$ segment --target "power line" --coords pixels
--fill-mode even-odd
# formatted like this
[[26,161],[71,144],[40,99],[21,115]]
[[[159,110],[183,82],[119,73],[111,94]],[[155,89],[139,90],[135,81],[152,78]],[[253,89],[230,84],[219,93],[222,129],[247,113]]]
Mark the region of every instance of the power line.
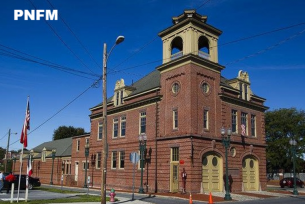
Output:
[[[102,69],[102,68],[96,61],[91,54],[83,44],[73,31],[70,27],[61,16],[61,15],[58,14],[59,17],[68,29],[76,39],[82,47],[90,57],[92,61],[94,61],[97,66]],[[54,10],[56,8],[51,4],[49,0],[46,1],[51,5],[51,6]]]
[[204,3],[199,6],[198,6],[196,10],[200,10],[199,9],[210,1],[212,0],[206,0]]
[[128,60],[132,57],[137,54],[141,51],[146,47],[156,40],[158,36],[157,36],[154,38],[139,49],[133,53],[128,57],[121,62],[112,69],[110,67],[109,69],[114,71],[114,72],[118,71],[114,69],[119,66]]
[[[38,126],[35,129],[28,133],[29,136],[30,134],[38,129],[49,121],[65,109],[70,105],[84,94],[90,89],[95,86],[96,86],[96,84],[102,79],[102,75],[100,78],[93,83],[86,89],[77,96],[66,105],[62,108],[59,110],[54,114]],[[14,144],[19,141],[19,139],[14,142],[10,144],[10,146]]]
[[282,44],[283,44],[296,37],[304,33],[305,31],[305,29],[285,39],[280,41],[280,42],[273,44],[273,45],[266,48],[255,53],[244,57],[228,63],[224,65],[228,65],[233,64],[246,59],[257,56],[258,55],[270,50],[281,45]]
[[[304,22],[297,24],[280,28],[273,30],[261,33],[247,37],[242,38],[228,42],[221,44],[217,45],[220,46],[224,46],[235,43],[242,41],[248,40],[251,39],[262,36],[273,33],[289,29],[303,25],[305,25],[305,22]],[[122,70],[127,70],[135,68],[144,66],[155,63],[160,62],[160,61],[170,59],[170,56],[169,58],[165,58],[160,60],[157,60],[149,62],[139,65],[137,65],[123,69]],[[121,70],[118,70],[114,72],[117,73],[121,71]],[[210,48],[217,47],[215,46],[214,46]]]
[[[0,53],[0,55],[8,57],[26,61],[38,64],[45,66],[74,75],[85,78],[93,80],[96,80],[96,78],[92,78],[80,75],[80,74],[87,75],[95,77],[100,77],[100,75],[81,71],[76,69],[74,69],[64,66],[57,64],[41,58],[28,54],[10,47],[0,44],[0,47],[3,47],[9,50],[31,57],[31,58],[26,57],[0,48],[0,51],[2,50],[4,52],[0,52]],[[144,75],[134,74],[136,73],[123,72],[122,70],[122,73],[132,75],[142,76]],[[111,73],[109,74],[115,74],[115,72]],[[30,59],[33,58],[35,59]],[[38,60],[33,60],[36,59]]]
[[280,28],[273,30],[262,33],[257,34],[252,36],[247,37],[235,40],[225,43],[218,45],[221,46],[222,46],[238,42],[242,41],[247,40],[261,36],[269,34],[280,31],[288,29],[299,26],[304,25],[305,25],[305,22],[303,22],[298,24],[297,24],[281,28]]
[[2,136],[0,140],[4,139],[8,134],[7,132],[3,137]]
[[[90,79],[93,79],[91,78],[80,75],[79,74],[81,74],[97,77],[99,77],[99,75],[85,72],[67,67],[48,61],[38,57],[36,57],[9,47],[4,45],[0,44],[0,46],[13,51],[16,52],[21,53],[19,54],[17,54],[7,50],[3,49],[0,48],[3,52],[0,52],[0,56],[1,55],[22,60],[46,66],[59,70],[63,71],[67,73]],[[19,55],[21,54],[26,55],[26,56]],[[78,74],[76,74],[74,73],[80,73]],[[28,56],[30,57],[25,57]],[[35,59],[30,59],[33,58]]]
[[[90,71],[93,73],[95,73],[81,60],[75,53],[59,35],[50,24],[49,24],[47,20],[45,20],[45,22],[53,32],[58,38],[69,50],[81,63],[84,66]],[[37,10],[36,6],[35,6],[31,0],[29,0],[33,7]]]

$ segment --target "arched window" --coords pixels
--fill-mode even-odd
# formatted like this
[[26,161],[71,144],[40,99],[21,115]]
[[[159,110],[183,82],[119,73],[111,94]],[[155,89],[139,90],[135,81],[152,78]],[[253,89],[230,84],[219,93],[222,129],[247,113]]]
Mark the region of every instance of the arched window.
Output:
[[181,37],[177,37],[173,39],[171,46],[171,60],[177,59],[178,58],[182,56],[183,56],[183,41]]
[[208,40],[205,36],[200,36],[198,42],[198,55],[203,58],[208,59],[210,59],[209,41]]

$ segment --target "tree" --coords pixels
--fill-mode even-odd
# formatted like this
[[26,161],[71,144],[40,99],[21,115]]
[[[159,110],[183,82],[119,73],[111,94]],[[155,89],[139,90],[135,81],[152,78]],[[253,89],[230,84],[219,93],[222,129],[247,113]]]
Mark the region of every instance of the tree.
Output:
[[53,140],[64,139],[62,138],[67,138],[80,135],[83,135],[85,132],[83,128],[76,128],[72,126],[66,127],[68,126],[60,126],[58,129],[54,130],[53,136]]
[[275,110],[266,112],[265,117],[266,141],[268,145],[266,149],[267,165],[267,171],[272,172],[275,170],[284,169],[285,172],[291,172],[293,164],[291,146],[289,143],[289,139],[294,139],[297,141],[296,152],[296,170],[298,173],[302,169],[302,165],[305,141],[302,139],[305,135],[305,112],[302,110],[298,110],[295,108],[283,108]]

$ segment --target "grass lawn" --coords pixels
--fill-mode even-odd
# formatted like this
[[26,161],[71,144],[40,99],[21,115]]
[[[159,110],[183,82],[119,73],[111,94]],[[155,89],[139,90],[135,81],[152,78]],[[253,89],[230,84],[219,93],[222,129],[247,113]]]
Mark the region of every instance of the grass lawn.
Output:
[[[84,193],[82,192],[73,191],[69,190],[65,190],[50,188],[41,187],[39,188],[35,188],[38,190],[46,191],[50,192],[68,194],[79,194],[79,195],[71,197],[65,198],[60,198],[45,200],[28,200],[27,203],[34,204],[38,204],[57,203],[63,203],[78,202],[82,203],[89,202],[101,202],[101,197],[98,195],[84,195]],[[1,201],[1,203],[10,203],[10,201]],[[26,203],[25,201],[21,200],[19,200],[19,203]],[[109,201],[109,197],[107,197],[106,200]]]

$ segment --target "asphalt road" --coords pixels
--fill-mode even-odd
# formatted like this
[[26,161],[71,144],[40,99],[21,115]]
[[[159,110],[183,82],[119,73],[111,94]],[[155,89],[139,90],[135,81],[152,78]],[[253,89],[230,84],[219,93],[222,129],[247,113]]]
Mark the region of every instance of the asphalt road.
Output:
[[[305,204],[305,196],[296,196],[290,195],[292,196],[270,198],[245,201],[234,201],[234,203],[245,204],[288,204],[286,203],[293,204]],[[148,197],[150,196],[135,193],[134,197],[136,200],[140,200],[151,203],[160,204],[183,204],[188,203],[188,200],[170,197],[158,197],[154,196]],[[55,193],[38,190],[29,190],[29,200],[45,199],[45,200],[57,198],[62,198],[69,197],[77,195],[77,193],[73,194],[67,194]],[[131,199],[132,195],[133,194],[127,193],[116,192],[118,197],[122,197],[126,198]],[[82,188],[68,188],[64,187],[63,189],[71,190],[73,191],[87,193],[88,191]],[[10,194],[0,194],[0,200],[4,199],[6,200],[10,198]],[[25,196],[25,191],[21,189],[19,200],[23,200]],[[92,194],[100,195],[100,190],[89,190],[89,193]],[[193,201],[193,204],[206,204],[208,201],[203,202]],[[61,188],[58,186],[53,186],[45,185],[48,187]],[[299,192],[305,191],[305,189],[298,188]],[[15,201],[17,197],[17,190],[14,194]],[[280,188],[276,187],[270,187],[275,189],[280,190]],[[231,202],[223,201],[226,203],[233,203]],[[221,201],[216,203],[222,203]]]

